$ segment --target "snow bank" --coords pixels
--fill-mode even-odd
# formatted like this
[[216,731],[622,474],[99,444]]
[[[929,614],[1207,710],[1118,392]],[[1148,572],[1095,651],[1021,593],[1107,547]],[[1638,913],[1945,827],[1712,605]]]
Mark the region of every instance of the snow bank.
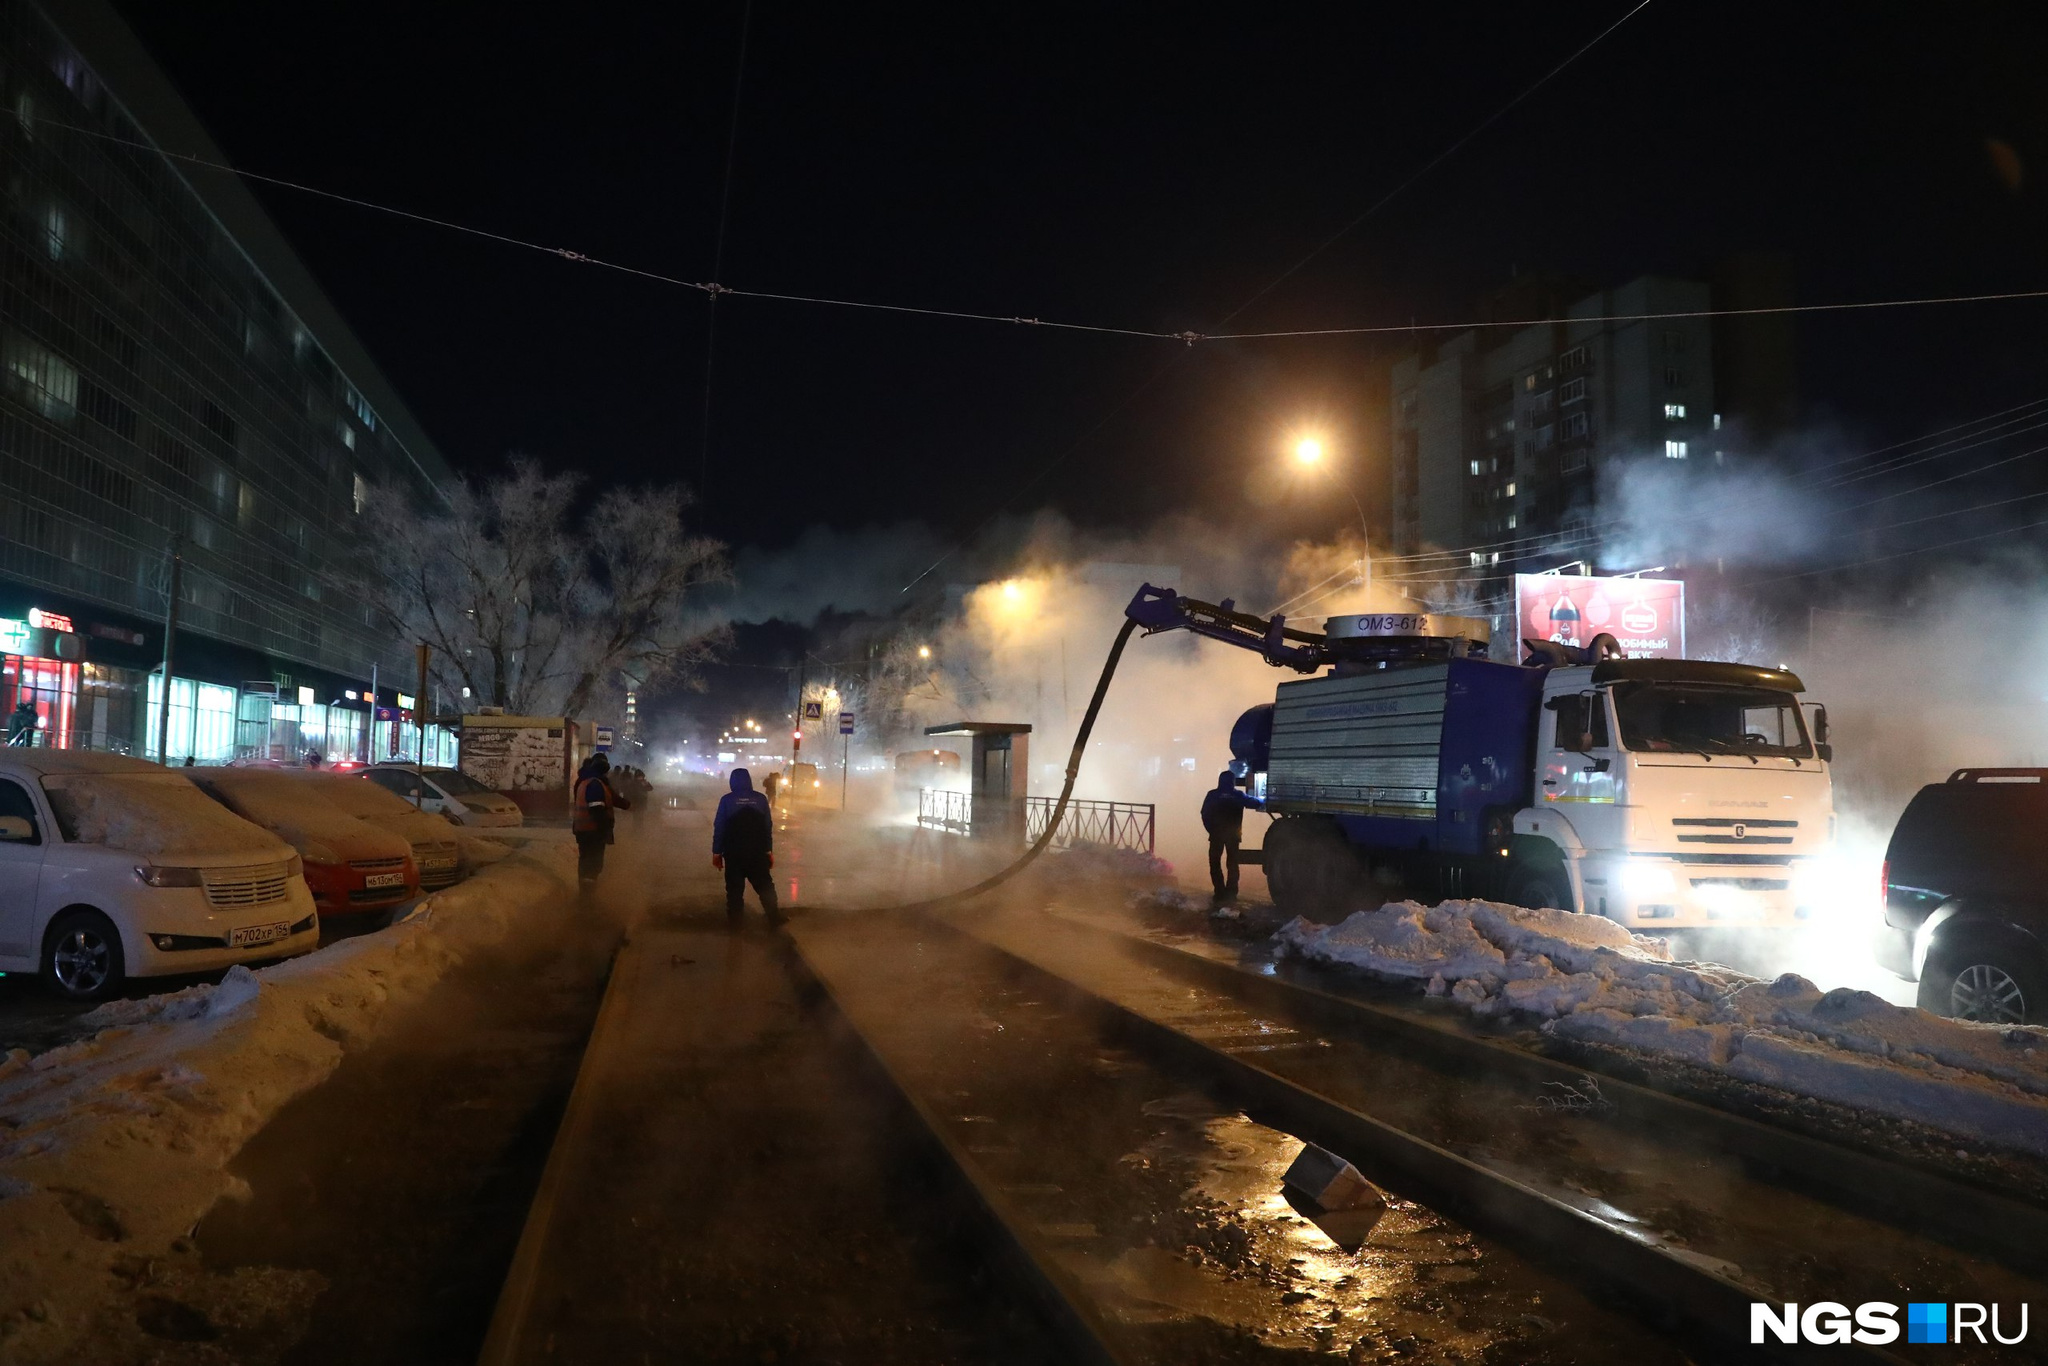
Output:
[[416,913],[386,931],[351,939],[264,970],[232,969],[220,984],[103,1006],[87,1019],[102,1029],[90,1039],[35,1056],[17,1051],[0,1060],[0,1358],[25,1364],[87,1360],[84,1343],[133,1337],[117,1269],[164,1254],[220,1196],[239,1188],[226,1169],[238,1151],[284,1104],[328,1077],[348,1052],[376,1035],[393,1008],[418,999],[463,958],[506,939],[520,920],[567,895],[566,860],[552,852],[505,861],[422,902]]
[[247,853],[257,857],[282,860],[292,853],[275,835],[225,809],[181,775],[157,770],[147,772],[48,774],[42,780],[53,809],[68,838],[103,844],[155,858],[185,854]]
[[1409,901],[1355,914],[1334,927],[1296,918],[1275,936],[1281,953],[1423,984],[1429,995],[1447,997],[1480,1016],[1534,1016],[1556,1038],[1622,1048],[1645,1057],[1719,1072],[1732,1078],[1926,1126],[2005,1148],[2048,1158],[2048,1028],[1973,1025],[1890,1004],[1870,992],[1842,988],[1826,992],[1792,973],[1767,982],[1715,964],[1674,962],[1664,941],[1640,936],[1603,917],[1456,900],[1429,909]]

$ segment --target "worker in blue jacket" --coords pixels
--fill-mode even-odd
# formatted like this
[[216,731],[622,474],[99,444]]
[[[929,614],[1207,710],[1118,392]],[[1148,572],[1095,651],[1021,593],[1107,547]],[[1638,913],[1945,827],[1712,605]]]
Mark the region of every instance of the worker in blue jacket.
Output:
[[748,769],[736,767],[730,777],[730,791],[720,799],[712,826],[712,865],[724,872],[729,922],[736,928],[742,920],[744,887],[752,885],[772,926],[781,922],[773,880],[773,816],[766,798],[754,789]]
[[1220,902],[1235,900],[1238,893],[1243,814],[1246,809],[1258,809],[1258,803],[1238,790],[1236,776],[1228,769],[1219,774],[1217,786],[1205,794],[1200,817],[1209,838],[1209,863],[1214,899]]

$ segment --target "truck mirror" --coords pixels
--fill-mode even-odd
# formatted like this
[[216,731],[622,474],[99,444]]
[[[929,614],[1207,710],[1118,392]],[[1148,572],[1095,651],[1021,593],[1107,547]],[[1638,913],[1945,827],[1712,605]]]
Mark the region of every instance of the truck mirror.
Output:
[[1833,748],[1830,742],[1820,741],[1815,744],[1816,754],[1821,761],[1831,763],[1833,759]]
[[1814,738],[1817,744],[1828,744],[1830,737],[1828,713],[1825,705],[1816,704],[1814,708]]

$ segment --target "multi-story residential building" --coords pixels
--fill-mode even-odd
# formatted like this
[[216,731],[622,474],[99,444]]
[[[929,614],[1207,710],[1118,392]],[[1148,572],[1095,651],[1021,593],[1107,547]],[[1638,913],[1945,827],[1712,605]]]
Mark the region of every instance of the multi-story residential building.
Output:
[[368,485],[399,482],[430,498],[451,479],[447,466],[334,307],[238,178],[197,163],[227,161],[105,0],[0,0],[0,480],[0,716],[28,701],[42,742],[157,751],[170,554],[183,555],[167,754],[212,762],[260,750],[364,754],[400,740],[413,674],[411,649],[380,631],[361,595],[337,590],[334,576]]
[[[1548,320],[1525,326],[1471,329],[1394,363],[1391,379],[1390,469],[1394,539],[1399,552],[1455,551],[1491,574],[1536,568],[1598,551],[1590,530],[1624,466],[1644,460],[1693,471],[1726,460],[1738,417],[1754,429],[1780,422],[1789,407],[1789,347],[1781,344],[1782,329],[1719,329],[1710,313],[1717,290],[1705,282],[1651,276],[1579,297]],[[1747,376],[1741,388],[1724,380],[1723,370]],[[1727,280],[1754,281],[1754,267]]]

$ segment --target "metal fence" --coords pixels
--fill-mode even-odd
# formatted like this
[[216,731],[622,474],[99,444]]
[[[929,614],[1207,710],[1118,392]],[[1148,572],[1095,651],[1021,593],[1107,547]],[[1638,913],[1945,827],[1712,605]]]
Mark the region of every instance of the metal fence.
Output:
[[[1138,851],[1150,854],[1155,851],[1155,805],[1109,801],[1070,799],[1050,846],[1054,848],[1086,847]],[[1027,841],[1035,842],[1045,831],[1057,805],[1056,797],[1027,797]]]
[[972,823],[972,799],[970,793],[952,790],[921,788],[920,793],[918,822],[921,827],[961,834],[970,834]]

